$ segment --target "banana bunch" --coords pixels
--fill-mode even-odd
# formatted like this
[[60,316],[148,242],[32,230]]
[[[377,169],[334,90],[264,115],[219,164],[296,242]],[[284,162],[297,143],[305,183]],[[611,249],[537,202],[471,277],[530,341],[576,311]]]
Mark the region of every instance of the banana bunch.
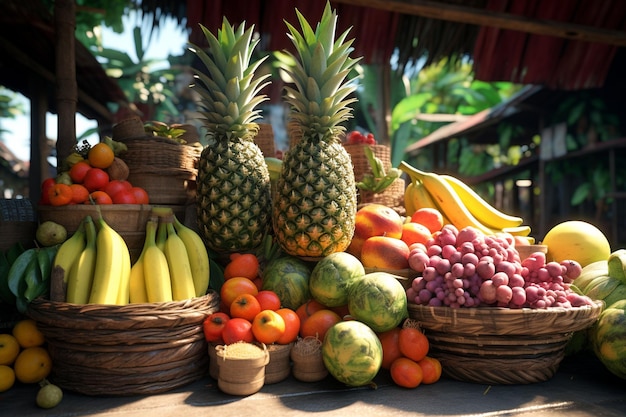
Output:
[[372,170],[372,174],[365,174],[361,180],[356,185],[358,188],[364,191],[370,191],[374,193],[379,193],[384,191],[388,187],[397,179],[401,176],[401,172],[399,169],[393,167],[387,171],[381,159],[375,156],[372,150],[369,146],[365,146],[363,149]]
[[[51,268],[52,260],[60,247],[56,244],[55,246],[30,248],[22,251],[12,261],[5,275],[2,276],[3,284],[2,299],[10,304],[14,304],[20,313],[26,313],[27,308],[29,303],[36,298],[47,294],[50,287]],[[6,261],[9,266],[9,260],[5,257]]]
[[[153,302],[178,301],[205,295],[208,289],[210,280],[210,261],[207,249],[199,234],[179,221],[170,208],[156,207],[152,209],[156,217],[149,220],[146,229],[146,237],[142,251],[131,272],[131,302]],[[140,277],[143,276],[143,286]]]
[[282,168],[282,160],[275,157],[265,157],[264,159],[269,171],[271,181],[277,181],[280,176]]
[[488,235],[503,232],[513,235],[527,237],[530,243],[534,243],[534,239],[529,236],[531,230],[529,226],[523,224],[523,218],[514,216],[501,212],[487,202],[466,184],[454,176],[446,175],[440,175],[435,173],[422,171],[403,161],[400,164],[399,169],[410,177],[411,183],[407,186],[404,197],[407,213],[412,213],[423,207],[435,208],[441,212],[445,222],[452,224],[460,229],[471,226]]

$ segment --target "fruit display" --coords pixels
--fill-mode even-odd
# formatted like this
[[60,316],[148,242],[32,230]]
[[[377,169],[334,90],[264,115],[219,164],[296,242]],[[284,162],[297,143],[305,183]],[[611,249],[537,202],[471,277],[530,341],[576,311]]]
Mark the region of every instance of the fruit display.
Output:
[[254,78],[255,72],[267,57],[252,62],[252,56],[259,39],[253,39],[253,26],[246,28],[242,25],[234,28],[224,17],[222,28],[216,36],[203,28],[209,47],[207,54],[201,47],[194,47],[195,53],[207,68],[208,74],[198,73],[195,88],[202,99],[200,103],[204,126],[207,130],[208,145],[204,147],[199,159],[197,181],[197,208],[200,231],[210,249],[220,252],[233,252],[253,250],[261,245],[263,238],[271,227],[271,189],[269,171],[261,151],[254,140],[260,126],[254,121],[261,117],[260,111],[254,109],[267,98],[257,93],[267,84],[268,74]]
[[352,110],[349,106],[355,99],[348,96],[358,88],[353,79],[348,77],[359,60],[350,57],[352,41],[347,39],[347,31],[334,40],[338,17],[327,3],[320,21],[314,32],[304,16],[296,10],[302,29],[302,34],[292,24],[286,24],[297,55],[287,53],[290,59],[283,64],[283,69],[294,81],[295,87],[286,86],[286,101],[290,107],[290,118],[302,133],[302,137],[284,154],[281,174],[277,184],[277,194],[272,203],[272,214],[273,230],[283,251],[291,255],[318,259],[329,254],[345,250],[349,245],[353,235],[357,205],[357,190],[350,156],[342,144],[339,136],[346,130],[342,123],[350,117]]
[[107,137],[102,141],[92,146],[86,141],[75,146],[73,152],[62,161],[56,177],[44,180],[41,185],[41,195],[40,206],[64,206],[76,204],[149,204],[149,196],[145,189],[135,186],[128,181],[129,168],[125,162],[118,156],[125,151],[126,145]]

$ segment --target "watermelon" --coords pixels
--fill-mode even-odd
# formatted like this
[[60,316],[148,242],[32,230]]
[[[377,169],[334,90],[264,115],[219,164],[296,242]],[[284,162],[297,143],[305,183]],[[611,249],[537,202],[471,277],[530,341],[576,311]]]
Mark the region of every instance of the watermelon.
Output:
[[348,307],[350,315],[355,319],[366,324],[376,332],[383,332],[398,326],[408,315],[408,303],[404,287],[392,274],[385,272],[373,272],[365,275],[352,284],[349,292]]
[[300,259],[293,256],[284,256],[271,261],[267,265],[262,274],[262,289],[274,291],[279,296],[282,306],[288,308],[295,310],[301,305],[310,299],[309,280],[311,274],[311,270],[307,263]]
[[626,379],[626,300],[620,300],[605,308],[600,315],[597,322],[593,325],[590,331],[590,336],[594,353],[611,373],[623,379]]
[[362,322],[350,320],[340,322],[332,326],[327,332],[322,343],[322,356],[324,364],[331,375],[339,381],[347,385],[356,387],[369,384],[381,369],[383,353],[381,342],[374,331]]
[[336,252],[325,257],[318,262],[313,269],[309,281],[309,289],[312,297],[316,300],[328,307],[336,307],[348,304],[348,291],[352,283],[357,279],[365,275],[365,270],[360,260],[356,257],[346,252]]

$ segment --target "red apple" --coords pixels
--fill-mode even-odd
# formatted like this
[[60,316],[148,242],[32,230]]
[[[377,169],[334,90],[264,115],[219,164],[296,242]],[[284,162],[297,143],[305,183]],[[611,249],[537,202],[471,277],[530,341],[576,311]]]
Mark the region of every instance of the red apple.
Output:
[[222,331],[222,339],[225,344],[231,344],[239,341],[250,342],[254,342],[254,335],[252,331],[252,323],[246,319],[240,318],[230,318],[226,323]]
[[83,181],[83,185],[91,192],[99,190],[103,190],[109,182],[109,177],[107,173],[103,170],[99,168],[90,168],[85,175]]

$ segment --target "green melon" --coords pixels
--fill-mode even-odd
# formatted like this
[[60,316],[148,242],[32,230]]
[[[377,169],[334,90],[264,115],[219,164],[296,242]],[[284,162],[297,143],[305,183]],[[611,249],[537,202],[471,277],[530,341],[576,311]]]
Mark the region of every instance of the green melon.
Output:
[[337,323],[327,331],[322,344],[322,355],[323,361],[330,374],[339,381],[350,386],[361,386],[369,384],[381,369],[383,353],[381,342],[374,331],[362,322],[351,320]]
[[325,257],[316,264],[311,273],[309,281],[309,289],[312,297],[321,303],[328,307],[334,307],[343,306],[348,303],[348,295],[349,289],[353,282],[365,275],[365,270],[360,260],[356,257],[346,252],[336,252]]
[[353,283],[349,292],[348,309],[352,317],[364,323],[377,332],[383,332],[398,326],[408,315],[408,304],[405,290],[403,286],[394,275],[384,272],[374,272],[365,275]]
[[620,378],[626,379],[626,300],[621,300],[604,309],[600,315],[597,322],[593,325],[590,331],[590,336],[592,343],[593,350],[596,355],[609,371]]
[[262,275],[262,290],[273,290],[280,298],[282,306],[288,308],[295,310],[300,306],[310,299],[309,280],[311,274],[311,270],[307,263],[300,259],[292,256],[285,256],[269,262]]

